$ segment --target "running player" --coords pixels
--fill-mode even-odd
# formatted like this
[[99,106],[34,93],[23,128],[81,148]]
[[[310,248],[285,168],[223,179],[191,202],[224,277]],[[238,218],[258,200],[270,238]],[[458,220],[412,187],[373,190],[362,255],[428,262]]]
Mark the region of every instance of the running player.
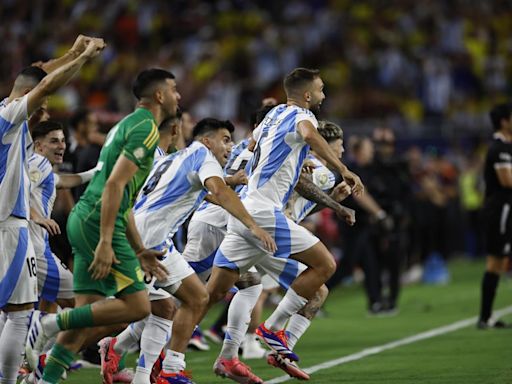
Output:
[[[55,315],[48,314],[32,322],[36,342],[27,344],[27,357],[34,365],[34,354],[39,351],[47,338],[61,331],[49,357],[41,383],[56,383],[82,346],[96,340],[90,340],[91,335],[98,332],[91,327],[112,325],[140,320],[149,314],[150,306],[143,279],[143,269],[163,280],[167,271],[156,259],[163,253],[145,248],[136,229],[131,206],[135,197],[150,171],[159,137],[157,127],[165,118],[176,114],[179,97],[173,73],[160,69],[147,69],[138,74],[133,87],[133,93],[139,101],[137,109],[121,121],[110,131],[100,155],[97,170],[86,191],[74,208],[68,220],[68,236],[74,252],[74,286],[76,305],[75,309]],[[105,299],[113,295],[115,299]]]
[[79,71],[83,64],[97,55],[105,47],[102,40],[79,36],[72,48],[63,56],[50,62],[53,64],[46,67],[47,72],[39,67],[28,67],[22,70],[16,79],[10,95],[0,103],[0,134],[2,138],[0,145],[0,153],[3,160],[0,166],[0,195],[2,199],[0,206],[0,243],[2,247],[2,263],[0,263],[0,308],[8,314],[6,322],[0,338],[0,370],[3,376],[0,383],[15,383],[18,369],[21,364],[27,332],[27,318],[33,310],[33,303],[37,301],[36,261],[28,230],[30,183],[28,171],[28,162],[32,149],[32,140],[29,133],[28,119],[34,115],[42,116],[38,111],[46,102],[46,97],[64,85]]
[[333,168],[337,170],[351,186],[355,194],[363,193],[361,180],[344,166],[317,131],[317,122],[312,111],[317,109],[324,99],[323,84],[318,71],[298,68],[285,77],[284,84],[288,99],[288,104],[276,106],[262,122],[255,151],[246,195],[243,202],[256,221],[274,235],[279,248],[275,254],[268,254],[236,220],[230,219],[228,226],[228,233],[215,257],[214,266],[208,286],[210,305],[222,298],[242,274],[254,265],[279,280],[284,269],[288,275],[293,275],[293,268],[287,268],[289,257],[309,267],[293,281],[284,298],[271,316],[257,331],[259,337],[278,353],[293,360],[299,359],[288,347],[283,328],[287,320],[310,300],[335,269],[333,257],[321,242],[304,228],[285,217],[282,211],[298,179],[309,146]]
[[490,116],[495,133],[486,157],[484,172],[486,187],[484,212],[486,217],[487,256],[486,265],[486,270],[482,279],[481,288],[481,302],[479,319],[476,327],[480,329],[495,328],[506,328],[510,326],[499,319],[493,323],[490,322],[493,304],[500,276],[506,269],[506,262],[512,251],[512,220],[510,216],[512,204],[512,104],[500,104],[491,109]]

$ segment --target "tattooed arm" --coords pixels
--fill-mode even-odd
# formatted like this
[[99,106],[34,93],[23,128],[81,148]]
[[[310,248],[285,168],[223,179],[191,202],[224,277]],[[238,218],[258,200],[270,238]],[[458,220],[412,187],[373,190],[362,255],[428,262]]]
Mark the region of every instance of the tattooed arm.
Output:
[[341,205],[333,199],[316,185],[305,175],[301,174],[297,183],[295,190],[303,197],[313,202],[332,209],[339,217],[345,219],[349,225],[353,225],[355,222],[355,212],[352,210]]

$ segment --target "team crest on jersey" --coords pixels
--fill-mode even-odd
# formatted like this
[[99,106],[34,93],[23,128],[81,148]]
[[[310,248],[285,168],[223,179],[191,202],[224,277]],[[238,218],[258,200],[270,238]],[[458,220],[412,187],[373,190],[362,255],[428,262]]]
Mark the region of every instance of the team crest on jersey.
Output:
[[322,174],[318,174],[316,178],[317,184],[318,186],[322,187],[326,185],[329,180],[329,178],[327,174],[325,173],[320,173]]
[[40,180],[42,176],[42,173],[38,170],[31,170],[29,174],[30,181],[33,183],[38,183]]
[[140,148],[135,149],[133,153],[134,157],[139,160],[143,158],[145,154],[145,149],[142,147],[138,147]]

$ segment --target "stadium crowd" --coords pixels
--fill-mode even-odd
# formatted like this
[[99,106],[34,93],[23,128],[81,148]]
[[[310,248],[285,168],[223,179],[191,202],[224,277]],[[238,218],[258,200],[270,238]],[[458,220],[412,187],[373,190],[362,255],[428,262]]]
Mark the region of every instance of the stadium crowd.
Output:
[[[63,277],[78,264],[80,306],[55,315],[57,298],[41,296],[41,310],[31,317],[26,358],[34,370],[24,383],[53,383],[72,362],[71,352],[97,336],[90,328],[100,326],[119,334],[119,323],[133,323],[116,338],[100,341],[105,383],[122,371],[121,357],[138,339],[147,340],[140,357],[163,364],[158,383],[193,383],[185,373],[185,349],[194,328],[209,307],[227,294],[226,280],[236,282],[239,292],[232,298],[250,314],[263,288],[239,255],[263,251],[271,260],[261,268],[288,292],[267,321],[248,328],[273,350],[267,361],[296,378],[310,379],[297,365],[293,347],[323,304],[329,290],[363,277],[369,315],[397,315],[401,286],[411,282],[442,284],[450,282],[446,264],[452,256],[483,257],[486,249],[482,216],[485,195],[484,170],[489,109],[508,94],[511,44],[508,2],[483,2],[467,8],[462,1],[414,4],[399,0],[383,6],[371,1],[222,2],[113,1],[109,2],[2,2],[0,13],[12,15],[0,32],[3,38],[1,72],[14,80],[0,83],[0,92],[8,97],[0,105],[5,132],[20,126],[20,142],[33,135],[37,154],[29,159],[30,183],[41,187],[43,204],[55,198],[55,206],[30,214],[32,221],[49,232],[51,249],[64,264]],[[213,202],[240,220],[221,231],[213,276],[206,289],[198,279],[201,260],[190,259],[191,233],[187,225],[191,211],[211,208]],[[104,208],[98,208],[114,174],[125,189],[112,238],[121,227],[127,251],[119,245],[97,242],[114,256],[107,269],[95,255],[85,279],[83,256],[95,229],[76,229],[91,217],[104,229]],[[255,384],[262,381],[238,360],[238,348],[245,333],[238,331],[247,318],[225,311],[228,333],[214,368],[216,374],[234,379],[241,376]],[[85,289],[84,281],[108,279],[110,267],[119,264],[117,252],[136,252],[144,271],[158,278],[147,281],[162,306],[158,310],[136,294],[145,289],[133,267],[133,275],[112,275],[117,288]],[[180,180],[191,189],[172,192],[188,198],[182,206],[167,199],[165,182],[179,181],[181,167],[194,167],[195,182]],[[289,192],[280,184],[279,167],[268,171],[279,144],[290,149],[290,187]],[[267,218],[257,216],[275,189],[281,195],[274,214],[275,240],[264,230]],[[289,255],[299,255],[295,265],[281,265],[278,234],[284,221],[290,227]],[[2,322],[8,327],[19,326],[30,309],[7,300]],[[152,239],[161,231],[149,218],[167,209],[176,217],[167,223],[173,239]],[[291,108],[297,122],[285,128],[295,134],[292,144],[274,132]],[[173,332],[165,360],[151,350],[147,341],[169,336]],[[0,222],[27,218],[29,213],[10,197],[2,197],[14,208]],[[116,318],[101,305],[138,308],[130,316]],[[305,218],[314,208],[305,204],[294,217],[296,198],[330,207]],[[69,174],[52,176],[52,198],[46,198],[41,175],[54,175],[52,170]],[[134,383],[145,383],[153,372],[141,360]],[[123,178],[111,156],[113,140],[120,159],[127,159],[123,171],[132,178]],[[222,179],[229,185],[249,184],[244,205]],[[306,143],[314,149],[304,169],[314,181],[300,177]],[[13,364],[0,358],[4,368],[0,382],[11,383]],[[128,140],[137,119],[147,123],[143,136]],[[49,155],[43,143],[54,132],[58,154]],[[6,144],[5,155],[25,162],[25,148],[19,153]],[[182,252],[185,262],[161,266],[156,257],[182,261]],[[242,171],[248,162],[250,181],[262,177],[255,189]],[[55,348],[47,348],[45,335],[56,336]],[[97,291],[108,297],[122,293],[121,298],[99,301]],[[311,169],[326,169],[319,182]],[[43,351],[50,356],[41,367],[37,366]],[[329,187],[311,192],[311,188],[330,181]],[[151,172],[153,152],[161,157]],[[179,310],[170,297],[170,293],[182,301]],[[207,190],[211,199],[198,208]],[[132,238],[133,224],[143,237]],[[162,278],[172,268],[175,280]],[[169,145],[157,149],[158,137]],[[301,264],[306,254],[316,262]],[[262,242],[263,247],[255,247],[248,238]],[[188,156],[202,158],[190,166]],[[232,151],[231,137],[241,142]],[[156,333],[145,339],[146,328]],[[31,119],[21,118],[24,107]],[[225,272],[233,267],[241,276]],[[11,174],[2,169],[2,181]],[[139,103],[134,113],[134,94]],[[121,136],[129,142],[124,150]],[[43,96],[51,95],[46,106]]]

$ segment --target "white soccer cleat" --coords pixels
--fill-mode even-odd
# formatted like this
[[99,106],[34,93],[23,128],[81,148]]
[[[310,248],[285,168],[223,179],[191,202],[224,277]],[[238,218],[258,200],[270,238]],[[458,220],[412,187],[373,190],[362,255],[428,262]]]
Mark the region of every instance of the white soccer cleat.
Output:
[[244,339],[243,346],[242,359],[260,359],[266,356],[267,350],[262,347],[260,343],[257,339],[255,334],[246,334]]
[[30,318],[28,334],[25,349],[26,359],[29,365],[33,370],[37,369],[41,352],[49,339],[56,334],[46,334],[42,321],[45,316],[56,316],[53,314],[46,314],[38,310],[34,310]]

